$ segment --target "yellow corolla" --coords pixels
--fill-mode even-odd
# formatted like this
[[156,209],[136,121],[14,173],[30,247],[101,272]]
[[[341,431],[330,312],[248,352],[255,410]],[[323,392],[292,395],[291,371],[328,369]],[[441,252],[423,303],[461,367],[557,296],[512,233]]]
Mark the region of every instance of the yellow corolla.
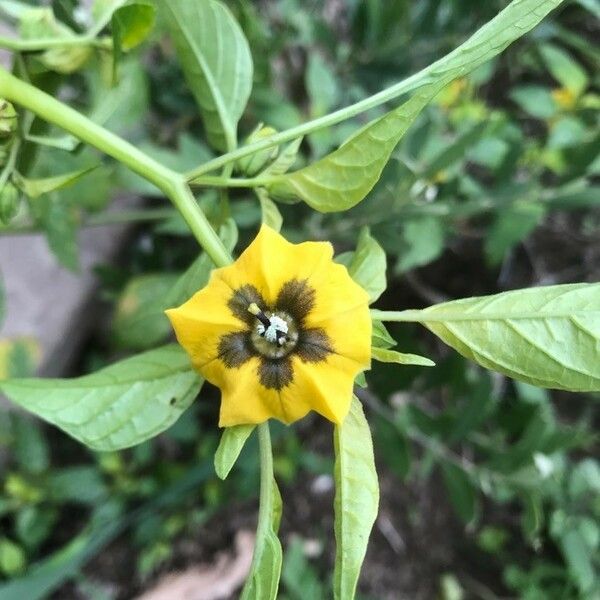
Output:
[[314,410],[335,423],[341,423],[349,410],[355,376],[370,366],[371,328],[367,293],[352,280],[344,266],[334,263],[332,245],[325,242],[290,243],[269,227],[263,226],[255,239],[231,266],[214,270],[207,285],[180,307],[166,311],[180,343],[188,353],[196,370],[221,389],[220,427],[259,423],[273,417],[289,424]]

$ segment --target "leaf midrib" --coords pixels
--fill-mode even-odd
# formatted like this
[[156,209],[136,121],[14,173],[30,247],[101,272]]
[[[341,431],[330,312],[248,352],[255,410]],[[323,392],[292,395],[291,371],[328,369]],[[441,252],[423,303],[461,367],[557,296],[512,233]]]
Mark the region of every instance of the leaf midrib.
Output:
[[197,51],[197,47],[194,41],[190,36],[176,13],[166,1],[165,4],[166,8],[171,12],[192,52],[196,57],[201,68],[207,83],[210,95],[212,96],[222,127],[227,146],[231,147],[232,131],[231,125],[227,117],[227,111],[225,105],[225,101],[218,87],[215,83],[212,72],[208,67],[203,55]]
[[[0,382],[0,390],[5,386],[18,386],[24,388],[30,388],[37,389],[39,384],[44,387],[53,381],[57,386],[57,390],[64,390],[89,389],[98,388],[98,381],[84,385],[79,385],[75,383],[85,378],[69,380],[70,379],[52,379],[24,378],[26,379],[10,379]],[[145,379],[136,378],[134,377],[113,383],[108,383],[105,389],[118,387],[124,385],[129,385],[137,383],[151,383],[168,378],[181,373],[188,372],[192,373],[193,369],[189,365],[185,365],[179,368],[174,369],[168,373],[163,375]],[[106,373],[97,373],[86,376],[90,378],[101,375],[106,375]]]

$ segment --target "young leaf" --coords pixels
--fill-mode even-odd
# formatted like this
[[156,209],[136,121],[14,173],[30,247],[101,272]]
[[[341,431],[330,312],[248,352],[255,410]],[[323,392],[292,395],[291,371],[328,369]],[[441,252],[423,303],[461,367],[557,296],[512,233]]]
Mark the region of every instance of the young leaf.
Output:
[[323,212],[330,212],[347,210],[361,201],[376,183],[394,148],[424,107],[442,88],[443,84],[427,85],[416,92],[412,98],[395,110],[373,122],[335,151],[316,162],[300,170],[280,176],[267,186],[273,197],[285,199],[300,199],[316,210]]
[[392,350],[376,347],[372,347],[372,358],[381,362],[401,364],[404,365],[430,366],[435,366],[435,363],[428,358],[413,354],[402,353]]
[[245,108],[252,87],[253,65],[248,43],[240,27],[225,4],[214,0],[191,1],[187,0],[157,0],[164,15],[186,79],[200,109],[209,142],[217,149],[223,151],[230,150],[235,146],[237,124]]
[[292,141],[281,151],[277,157],[260,175],[268,175],[272,176],[281,175],[288,171],[289,168],[293,165],[296,160],[300,146],[303,140],[303,137],[299,137]]
[[396,341],[392,338],[387,329],[381,321],[373,320],[372,325],[372,346],[376,348],[390,348],[396,345]]
[[62,198],[46,196],[36,201],[40,221],[45,232],[48,244],[62,265],[73,271],[77,271],[79,267],[79,250],[77,240],[77,230],[78,222],[76,208],[67,204]]
[[270,199],[266,190],[262,188],[256,188],[255,192],[260,202],[262,218],[262,222],[277,231],[280,231],[283,222],[283,218],[276,204]]
[[113,364],[90,375],[72,379],[17,379],[0,381],[0,389],[9,399],[63,430],[70,435],[95,450],[114,450],[135,445],[160,433],[173,424],[196,397],[203,381],[192,369],[186,353],[178,345],[168,345]]
[[165,301],[179,277],[173,274],[156,274],[140,276],[132,279],[128,284],[119,298],[112,327],[116,343],[123,348],[142,350],[152,347],[166,337],[172,329],[163,311],[168,307]]
[[[600,342],[600,284],[581,283],[543,287],[511,291],[491,296],[470,298],[435,305],[423,310],[405,312],[401,319],[392,318],[388,320],[419,321],[457,351],[486,368],[501,372],[515,379],[543,387],[576,391],[600,391],[600,362],[598,358],[598,346]],[[376,311],[374,318],[383,318]]]
[[215,471],[220,479],[226,479],[231,469],[237,460],[247,440],[255,428],[255,425],[237,425],[239,426],[228,427],[224,429],[214,460]]
[[379,244],[370,234],[368,227],[364,227],[360,234],[357,247],[354,253],[348,269],[350,275],[369,295],[370,303],[375,302],[385,290],[387,286],[386,277],[386,255],[384,250]]
[[416,91],[412,98],[398,108],[371,123],[347,141],[337,150],[305,168],[279,177],[269,186],[273,197],[300,198],[317,211],[326,212],[346,210],[361,201],[376,183],[394,148],[421,111],[441,89],[456,77],[463,76],[500,53],[509,45],[535,26],[563,0],[515,0],[458,48],[431,66],[429,83]]
[[450,500],[454,508],[461,519],[465,524],[469,523],[475,518],[477,509],[477,500],[476,491],[468,475],[459,467],[451,463],[443,462],[441,464],[444,483],[448,491]]
[[64,188],[74,183],[82,177],[97,168],[98,164],[65,174],[46,178],[36,179],[29,179],[17,174],[13,174],[13,180],[15,184],[24,194],[30,198],[37,198],[42,195]]
[[395,267],[396,272],[403,273],[415,268],[426,264],[438,258],[444,250],[445,238],[445,229],[444,224],[439,218],[431,216],[425,216],[406,221],[401,227],[402,249],[399,253],[399,257]]
[[146,38],[154,26],[156,13],[155,7],[149,3],[137,1],[117,8],[112,15],[111,21],[111,25],[113,40],[113,54],[114,74],[116,75],[117,66],[123,52],[128,52],[143,42]]
[[354,596],[370,533],[378,511],[379,494],[378,481],[374,460],[371,434],[359,400],[354,396],[350,411],[343,423],[334,429],[336,495],[334,500],[335,518],[336,557],[334,573],[334,599],[339,600],[351,600]]
[[515,203],[515,205],[503,209],[497,216],[486,238],[484,247],[487,260],[490,265],[496,265],[502,262],[507,252],[524,239],[536,228],[546,213],[546,209],[542,204],[524,203]]
[[540,52],[545,63],[552,76],[565,88],[572,92],[575,97],[579,97],[585,90],[588,84],[588,77],[585,70],[565,51],[558,47],[551,44],[545,44],[540,47]]

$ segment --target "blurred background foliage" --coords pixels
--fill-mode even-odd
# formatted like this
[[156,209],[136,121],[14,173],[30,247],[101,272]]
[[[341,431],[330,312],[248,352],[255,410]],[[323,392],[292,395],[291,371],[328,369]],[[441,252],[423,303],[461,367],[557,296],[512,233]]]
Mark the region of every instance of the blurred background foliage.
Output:
[[[279,205],[288,239],[331,239],[339,252],[354,249],[359,229],[366,225],[387,253],[388,288],[377,306],[397,309],[422,307],[442,300],[544,284],[599,280],[600,269],[598,45],[600,6],[597,0],[582,0],[567,4],[495,60],[446,88],[419,118],[397,148],[379,183],[362,204],[343,214],[316,214],[303,204]],[[410,324],[389,327],[401,350],[434,357],[436,369],[376,364],[360,394],[373,430],[382,489],[381,509],[361,581],[362,598],[460,598],[595,599],[600,597],[600,475],[597,397],[549,392],[482,371]],[[212,457],[218,441],[217,394],[206,385],[199,400],[165,435],[125,452],[95,455],[59,432],[15,412],[0,418],[0,559],[0,598],[35,598],[51,586],[59,598],[127,599],[169,569],[212,559],[242,526],[254,527],[258,471],[256,441],[252,439],[228,481],[219,482],[213,472]],[[255,64],[254,89],[240,128],[242,140],[259,122],[280,130],[357,101],[414,72],[448,52],[506,5],[502,0],[351,0],[258,2],[231,0],[229,4],[249,40]],[[78,270],[77,230],[82,226],[111,222],[116,213],[106,210],[115,195],[128,191],[145,196],[145,204],[129,216],[137,224],[118,264],[96,266],[104,315],[72,374],[91,372],[123,353],[155,346],[170,333],[162,314],[166,294],[199,252],[181,219],[149,184],[39,121],[22,123],[31,135],[19,154],[20,181],[2,233],[39,228],[64,267]],[[189,169],[214,155],[205,140],[198,112],[160,21],[144,45],[121,61],[115,83],[111,56],[101,48],[22,55],[15,69],[174,168]],[[327,598],[332,561],[331,449],[327,424],[308,418],[293,429],[275,428],[275,469],[284,497],[283,538],[287,551],[282,580],[282,599]],[[77,33],[95,19],[73,0],[53,0],[51,9],[24,23],[16,2],[0,6],[4,20],[19,23],[23,37],[66,27]],[[248,244],[261,220],[261,204],[249,192],[235,191],[225,212],[216,192],[207,191],[199,198],[216,227],[232,216],[239,229],[239,249]],[[39,353],[34,339],[0,340],[0,378],[33,373]],[[296,166],[329,152],[379,111],[375,111],[304,139]],[[72,186],[40,187],[40,183],[58,172],[79,173]]]

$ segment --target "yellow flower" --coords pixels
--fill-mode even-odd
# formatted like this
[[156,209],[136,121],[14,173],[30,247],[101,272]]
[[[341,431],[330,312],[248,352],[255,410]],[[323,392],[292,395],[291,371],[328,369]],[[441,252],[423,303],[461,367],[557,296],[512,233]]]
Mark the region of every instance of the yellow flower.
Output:
[[349,410],[355,376],[370,366],[371,323],[366,292],[351,279],[345,267],[333,262],[333,248],[328,242],[290,243],[269,227],[263,226],[254,241],[231,266],[214,270],[207,285],[180,307],[166,311],[180,343],[188,353],[196,370],[221,389],[220,427],[242,424],[261,423],[273,417],[289,424],[314,410],[335,423],[341,423]]

